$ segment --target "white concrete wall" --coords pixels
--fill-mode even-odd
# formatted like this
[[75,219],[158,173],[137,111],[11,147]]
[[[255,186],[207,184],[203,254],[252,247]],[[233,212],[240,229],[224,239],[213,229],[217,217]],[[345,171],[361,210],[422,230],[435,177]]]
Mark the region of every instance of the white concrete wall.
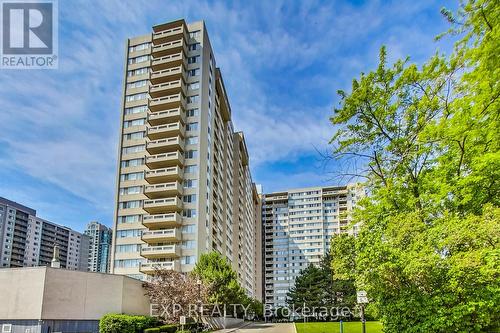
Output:
[[42,303],[45,275],[45,268],[5,268],[0,270],[0,319],[41,319],[42,307]]
[[149,300],[144,294],[141,281],[122,276],[98,273],[83,272],[42,267],[35,268],[9,269],[0,269],[0,319],[40,319],[63,320],[97,320],[107,313],[121,313],[143,315],[149,315]]

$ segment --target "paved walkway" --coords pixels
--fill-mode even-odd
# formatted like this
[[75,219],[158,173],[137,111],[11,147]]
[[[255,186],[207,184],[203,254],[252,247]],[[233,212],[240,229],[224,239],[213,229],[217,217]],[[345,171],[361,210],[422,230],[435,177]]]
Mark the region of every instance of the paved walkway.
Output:
[[250,324],[238,329],[228,329],[216,331],[216,333],[273,333],[295,333],[295,328],[293,323],[252,323]]

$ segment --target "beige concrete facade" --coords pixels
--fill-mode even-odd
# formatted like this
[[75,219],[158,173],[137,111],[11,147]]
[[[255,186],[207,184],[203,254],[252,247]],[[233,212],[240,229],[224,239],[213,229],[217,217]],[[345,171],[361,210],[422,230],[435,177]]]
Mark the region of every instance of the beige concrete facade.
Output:
[[[245,149],[244,159],[239,161],[239,149],[244,146],[243,136],[234,132],[231,116],[231,109],[220,71],[217,67],[205,25],[202,21],[188,24],[183,19],[154,26],[151,34],[127,39],[118,166],[115,223],[112,256],[112,272],[143,279],[159,267],[187,272],[191,270],[201,254],[215,250],[224,255],[237,270],[240,281],[250,295],[254,295],[255,276],[252,269],[254,262],[254,239],[246,234],[254,232],[255,218],[252,197],[252,181],[248,166],[248,154]],[[243,193],[242,207],[237,204],[239,193]],[[239,239],[240,231],[244,237]]]
[[97,273],[83,272],[45,267],[17,268],[0,270],[0,320],[75,320],[97,320],[107,313],[122,313],[136,315],[148,315],[150,306],[149,300],[144,294],[141,282],[124,276]]

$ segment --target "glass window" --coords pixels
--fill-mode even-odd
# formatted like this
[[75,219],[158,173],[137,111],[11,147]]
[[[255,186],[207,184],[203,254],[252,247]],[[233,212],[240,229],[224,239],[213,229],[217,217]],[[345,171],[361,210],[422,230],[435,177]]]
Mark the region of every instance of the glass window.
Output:
[[187,99],[187,103],[194,103],[199,101],[199,95],[194,95],[192,96],[188,96]]
[[140,118],[142,119],[138,119],[127,121],[124,122],[124,128],[127,128],[132,126],[136,126],[145,125],[145,118]]
[[186,179],[185,181],[184,179],[184,184],[183,184],[184,186],[182,187],[187,188],[196,188],[197,186],[197,180],[195,179]]
[[186,167],[185,165],[184,172],[187,173],[196,173],[198,169],[197,165],[187,165]]
[[199,114],[199,109],[197,108],[192,108],[194,109],[189,109],[187,112],[187,116],[189,117],[198,116]]
[[187,123],[186,126],[186,131],[196,131],[198,128],[198,122],[190,122],[192,123]]

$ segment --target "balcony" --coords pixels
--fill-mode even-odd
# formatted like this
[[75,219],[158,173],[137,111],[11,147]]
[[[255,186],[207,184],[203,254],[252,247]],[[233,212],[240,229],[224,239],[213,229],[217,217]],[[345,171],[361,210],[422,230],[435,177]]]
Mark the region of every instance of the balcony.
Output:
[[142,256],[149,259],[162,258],[170,258],[179,257],[180,255],[180,247],[176,245],[153,246],[147,246],[147,245],[142,247],[140,252]]
[[146,171],[145,176],[146,181],[151,184],[155,184],[169,182],[183,179],[182,178],[182,169],[177,166],[165,168],[150,170]]
[[169,214],[164,214],[144,215],[142,224],[146,227],[152,230],[156,229],[173,227],[180,226],[182,221],[181,217],[179,213],[167,213]]
[[160,230],[148,231],[143,231],[141,238],[143,241],[149,244],[156,243],[177,242],[181,240],[181,232],[179,228],[175,228],[171,229]]
[[184,140],[180,136],[168,138],[151,141],[146,143],[146,149],[151,155],[181,150],[179,151],[183,151],[184,145]]
[[179,66],[166,69],[159,71],[152,72],[151,75],[150,80],[153,85],[164,83],[174,80],[178,80],[182,78],[186,81],[186,78],[183,65],[179,65]]
[[147,128],[147,135],[150,140],[155,140],[170,137],[178,136],[185,137],[185,129],[184,125],[180,122],[176,122],[174,123],[170,123],[168,124],[155,126]]
[[170,68],[175,67],[182,65],[184,65],[184,67],[187,67],[186,59],[183,52],[179,52],[179,53],[168,55],[158,58],[152,60],[151,65],[153,71],[159,71]]
[[184,155],[180,152],[169,152],[171,153],[158,154],[146,157],[146,164],[150,169],[154,169],[170,167],[177,166],[184,166]]
[[157,270],[171,270],[180,271],[180,264],[179,262],[174,260],[175,261],[165,261],[153,262],[141,263],[139,270],[141,273],[148,274],[152,274]]
[[143,207],[144,210],[151,214],[168,213],[174,211],[182,211],[182,201],[177,197],[169,197],[171,198],[166,198],[151,200],[145,200]]
[[149,93],[152,98],[156,98],[163,97],[170,95],[182,93],[185,95],[186,93],[185,89],[185,85],[182,78],[178,80],[154,85],[149,86]]
[[184,20],[177,20],[179,21],[170,22],[154,26],[153,29],[153,34],[152,36],[153,44],[158,45],[169,41],[178,39],[182,37],[186,39],[188,38],[188,31],[186,26]]
[[148,121],[151,126],[156,126],[168,123],[179,121],[185,123],[185,111],[180,107],[162,111],[152,112],[148,113]]
[[188,53],[187,46],[187,44],[184,39],[176,39],[178,40],[167,41],[163,43],[159,44],[153,46],[152,50],[152,54],[153,58],[160,58],[169,55],[181,52]]
[[176,94],[155,98],[151,98],[149,101],[149,109],[154,112],[164,110],[176,108],[182,106],[185,110],[186,104],[184,94],[181,92]]
[[176,182],[163,183],[152,185],[146,185],[144,189],[144,193],[149,199],[164,198],[170,196],[182,195],[182,187],[179,182],[175,181]]

